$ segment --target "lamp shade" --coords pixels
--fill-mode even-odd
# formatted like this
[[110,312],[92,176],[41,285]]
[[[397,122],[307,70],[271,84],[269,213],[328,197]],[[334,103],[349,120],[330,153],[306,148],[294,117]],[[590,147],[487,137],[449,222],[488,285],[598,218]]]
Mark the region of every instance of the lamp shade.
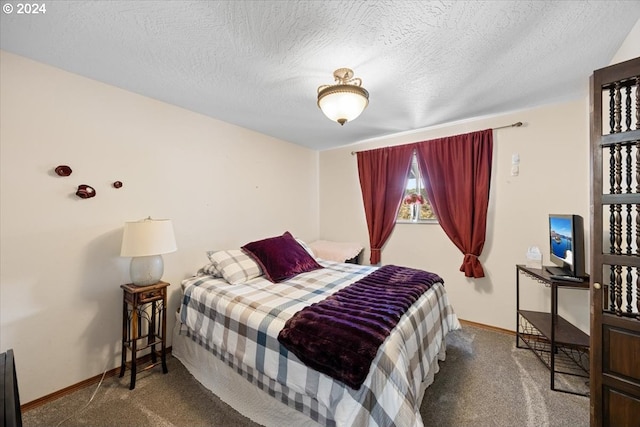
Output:
[[156,220],[148,218],[143,220],[125,223],[124,231],[120,255],[124,257],[135,257],[155,255],[173,252],[177,250],[173,227],[171,220],[165,219]]
[[140,286],[148,286],[159,282],[163,275],[164,263],[161,254],[173,252],[177,249],[171,220],[154,220],[150,218],[139,221],[125,223],[121,252],[122,257],[132,257],[130,265],[130,274],[133,285]]

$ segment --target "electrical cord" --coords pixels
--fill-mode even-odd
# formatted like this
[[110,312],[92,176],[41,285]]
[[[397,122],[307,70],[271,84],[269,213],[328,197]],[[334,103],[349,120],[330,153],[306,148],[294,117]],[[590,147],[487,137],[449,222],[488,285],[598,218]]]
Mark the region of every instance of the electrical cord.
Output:
[[56,424],[56,427],[58,427],[67,421],[77,416],[83,411],[91,404],[104,380],[107,371],[107,367],[109,360],[107,358],[103,372],[102,376],[97,386],[92,395],[88,401],[84,406]]

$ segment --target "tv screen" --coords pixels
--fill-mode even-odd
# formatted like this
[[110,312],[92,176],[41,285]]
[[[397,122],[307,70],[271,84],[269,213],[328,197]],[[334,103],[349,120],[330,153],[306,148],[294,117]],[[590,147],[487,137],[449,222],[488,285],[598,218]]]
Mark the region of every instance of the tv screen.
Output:
[[554,274],[560,274],[581,277],[585,276],[584,230],[583,220],[581,216],[577,215],[569,215],[549,214],[549,223],[550,260],[560,268],[553,271],[549,270]]

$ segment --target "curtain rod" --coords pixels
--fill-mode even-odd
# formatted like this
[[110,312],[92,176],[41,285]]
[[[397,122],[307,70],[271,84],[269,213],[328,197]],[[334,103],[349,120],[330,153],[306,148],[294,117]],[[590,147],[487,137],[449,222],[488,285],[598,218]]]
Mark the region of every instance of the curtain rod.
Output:
[[[516,127],[520,127],[524,124],[521,122],[516,122],[509,125],[505,125],[503,126],[492,128],[492,130],[504,129],[507,128]],[[358,151],[353,151],[352,150],[351,155],[355,155],[357,152]],[[363,150],[366,151],[368,150]]]

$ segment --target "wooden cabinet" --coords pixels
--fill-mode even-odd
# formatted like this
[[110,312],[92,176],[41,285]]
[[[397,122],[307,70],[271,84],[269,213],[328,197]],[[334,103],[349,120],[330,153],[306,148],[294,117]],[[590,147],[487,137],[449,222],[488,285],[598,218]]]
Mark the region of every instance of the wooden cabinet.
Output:
[[[530,268],[520,265],[516,265],[516,307],[517,311],[516,328],[516,347],[530,349],[546,365],[550,372],[550,388],[553,390],[582,395],[589,395],[589,336],[562,317],[557,314],[558,300],[558,289],[589,290],[589,282],[574,282],[553,280],[547,270]],[[537,282],[549,288],[551,299],[550,310],[545,312],[525,310],[521,308],[520,294],[521,276],[529,277],[530,281]]]
[[[166,300],[168,283],[162,282],[147,286],[136,286],[132,284],[121,285],[123,292],[123,316],[122,349],[120,377],[124,376],[126,365],[130,364],[131,374],[130,390],[135,388],[136,375],[138,370],[138,353],[150,348],[150,362],[141,369],[143,371],[161,364],[163,373],[167,374],[166,355]],[[127,363],[127,350],[131,351],[131,361]],[[139,362],[146,362],[146,357]]]

